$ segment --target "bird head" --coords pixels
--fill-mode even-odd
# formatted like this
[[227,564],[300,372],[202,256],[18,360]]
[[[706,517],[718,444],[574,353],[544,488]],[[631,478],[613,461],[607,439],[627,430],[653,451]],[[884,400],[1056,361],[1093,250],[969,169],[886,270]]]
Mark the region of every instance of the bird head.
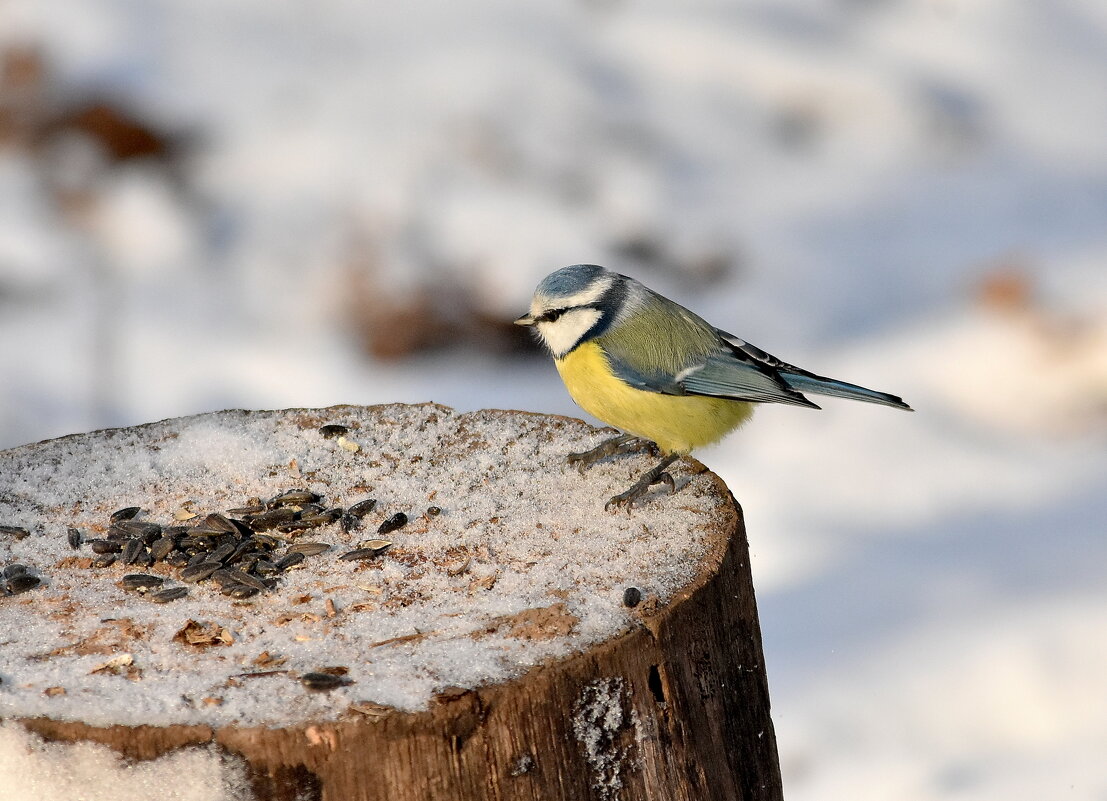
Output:
[[528,313],[514,321],[517,325],[532,327],[555,357],[564,356],[579,344],[598,335],[609,326],[621,309],[625,290],[626,278],[596,265],[581,264],[563,268],[548,275],[536,288]]

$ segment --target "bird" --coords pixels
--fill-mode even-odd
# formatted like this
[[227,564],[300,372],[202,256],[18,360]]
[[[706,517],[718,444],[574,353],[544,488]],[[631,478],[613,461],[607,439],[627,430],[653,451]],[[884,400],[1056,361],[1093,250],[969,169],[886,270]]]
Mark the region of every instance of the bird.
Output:
[[612,497],[605,505],[608,510],[635,506],[655,484],[666,484],[671,494],[677,489],[667,468],[682,455],[716,442],[749,420],[757,403],[777,403],[819,409],[804,393],[856,400],[913,411],[900,397],[816,374],[786,362],[719,328],[631,277],[591,264],[575,264],[553,271],[538,284],[527,312],[513,323],[531,328],[548,350],[571,397],[582,409],[621,432],[588,451],[568,454],[568,462],[583,471],[603,458],[623,453],[649,451],[662,458],[657,465],[643,474],[629,489]]

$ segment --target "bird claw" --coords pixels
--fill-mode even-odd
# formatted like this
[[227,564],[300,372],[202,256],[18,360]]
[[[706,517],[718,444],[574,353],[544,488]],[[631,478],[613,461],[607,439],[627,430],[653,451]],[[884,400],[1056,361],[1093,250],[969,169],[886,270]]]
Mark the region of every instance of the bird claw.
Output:
[[632,435],[623,434],[606,440],[596,447],[584,452],[574,452],[567,455],[567,464],[576,465],[579,471],[583,474],[586,469],[595,463],[606,457],[623,451],[625,445],[635,439]]
[[668,471],[664,470],[677,457],[671,456],[645,474],[626,491],[610,498],[605,504],[605,510],[610,511],[623,507],[629,509],[634,507],[639,499],[648,492],[651,487],[656,484],[664,484],[668,486],[670,495],[676,492],[676,484],[674,478]]

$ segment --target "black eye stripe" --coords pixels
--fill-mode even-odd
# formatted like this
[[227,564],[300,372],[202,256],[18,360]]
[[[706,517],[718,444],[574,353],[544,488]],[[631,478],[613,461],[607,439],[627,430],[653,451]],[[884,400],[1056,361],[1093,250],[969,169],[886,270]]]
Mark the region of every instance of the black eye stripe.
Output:
[[556,309],[551,309],[546,311],[535,319],[536,321],[543,322],[551,322],[555,321],[567,311],[567,308],[560,308]]
[[535,322],[552,322],[556,320],[567,312],[585,309],[591,309],[602,310],[598,304],[585,304],[577,306],[550,309],[535,318]]

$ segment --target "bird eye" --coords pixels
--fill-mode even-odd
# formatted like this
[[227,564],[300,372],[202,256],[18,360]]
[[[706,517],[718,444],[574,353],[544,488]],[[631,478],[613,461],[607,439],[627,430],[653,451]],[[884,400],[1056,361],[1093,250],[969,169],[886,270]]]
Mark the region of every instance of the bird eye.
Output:
[[566,310],[564,309],[552,309],[543,313],[538,319],[544,322],[551,322],[556,321],[559,317],[563,315]]

